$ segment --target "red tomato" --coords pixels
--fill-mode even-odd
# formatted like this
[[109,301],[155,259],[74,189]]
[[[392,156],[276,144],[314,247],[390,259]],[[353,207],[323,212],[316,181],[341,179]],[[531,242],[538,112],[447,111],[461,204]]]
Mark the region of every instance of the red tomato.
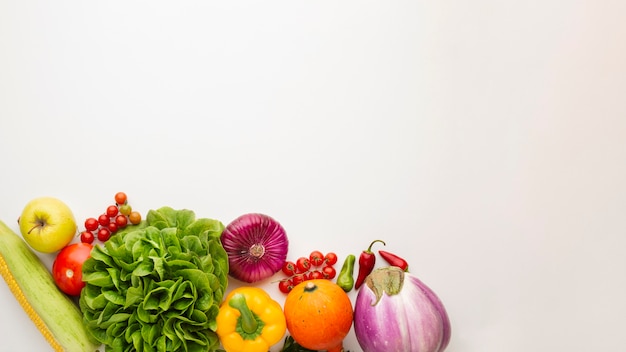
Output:
[[323,273],[321,271],[317,270],[310,272],[310,279],[323,279],[325,278]]
[[295,274],[291,279],[291,283],[292,281],[293,286],[295,286],[305,281],[304,275],[300,274]]
[[90,231],[94,231],[99,227],[99,223],[97,219],[93,218],[88,218],[85,222],[85,226],[86,230]]
[[311,263],[308,257],[301,257],[297,259],[296,264],[297,273],[304,273],[308,271],[311,267]]
[[102,214],[98,217],[98,221],[101,226],[108,226],[109,222],[110,224],[110,219],[107,214]]
[[112,234],[118,231],[118,226],[116,222],[110,222],[108,226],[108,228],[111,233]]
[[325,279],[333,279],[336,275],[336,270],[331,266],[326,266],[322,269],[322,273]]
[[117,224],[118,228],[122,228],[126,226],[128,222],[128,218],[125,215],[121,214],[115,217],[115,223]]
[[114,218],[118,213],[118,207],[115,205],[111,205],[109,206],[108,206],[105,213],[106,213],[109,218]]
[[56,285],[65,293],[72,296],[78,296],[85,284],[82,280],[82,266],[85,260],[89,258],[93,245],[86,243],[74,243],[63,248],[58,254],[53,264],[52,272]]
[[315,250],[310,253],[309,259],[312,265],[317,267],[322,265],[324,262],[324,255],[319,251]]
[[100,229],[97,234],[98,241],[99,240],[103,242],[107,241],[110,237],[111,235],[111,231],[107,228],[100,228]]
[[95,237],[91,231],[83,231],[80,236],[81,242],[90,244],[94,242]]
[[294,275],[296,273],[297,267],[295,263],[291,261],[285,261],[281,269],[282,271],[285,275],[290,276]]
[[331,266],[337,263],[338,259],[337,255],[333,252],[328,252],[325,257],[325,264],[327,265],[331,265]]
[[278,285],[279,290],[284,293],[288,293],[292,290],[293,286],[293,282],[289,279],[284,279],[280,281]]

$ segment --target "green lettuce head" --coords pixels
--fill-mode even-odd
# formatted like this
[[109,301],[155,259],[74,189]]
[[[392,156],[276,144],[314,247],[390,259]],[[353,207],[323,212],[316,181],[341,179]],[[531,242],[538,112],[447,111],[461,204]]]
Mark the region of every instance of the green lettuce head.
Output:
[[90,257],[83,265],[83,279],[86,284],[81,293],[79,302],[85,324],[94,337],[105,345],[106,351],[215,351],[219,349],[219,341],[216,332],[216,317],[228,283],[228,262],[227,255],[219,240],[224,227],[220,221],[208,219],[196,219],[194,212],[163,207],[157,210],[150,210],[142,223],[122,229],[101,246],[94,246]]

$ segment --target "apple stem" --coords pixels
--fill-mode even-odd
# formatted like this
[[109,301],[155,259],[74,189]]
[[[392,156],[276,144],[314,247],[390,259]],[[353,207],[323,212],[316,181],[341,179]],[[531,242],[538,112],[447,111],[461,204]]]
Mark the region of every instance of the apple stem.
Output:
[[36,225],[31,228],[28,232],[29,235],[34,229],[38,227],[42,227],[45,226],[45,222],[43,221],[37,221]]

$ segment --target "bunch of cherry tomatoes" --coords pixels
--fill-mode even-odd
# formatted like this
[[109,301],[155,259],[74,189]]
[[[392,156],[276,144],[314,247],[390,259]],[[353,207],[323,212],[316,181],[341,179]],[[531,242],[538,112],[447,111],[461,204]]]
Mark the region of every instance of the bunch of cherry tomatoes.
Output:
[[337,255],[333,252],[329,252],[324,255],[321,251],[316,250],[311,252],[308,257],[303,256],[298,258],[295,262],[286,260],[282,267],[282,271],[287,277],[278,281],[278,287],[281,292],[288,293],[297,285],[302,282],[315,279],[325,279],[332,280],[336,275],[336,270],[334,267],[338,260]]
[[125,227],[128,223],[135,224],[141,223],[141,215],[138,211],[133,211],[131,206],[127,200],[127,195],[123,192],[119,192],[115,194],[115,204],[108,206],[103,214],[97,218],[91,217],[85,220],[85,230],[81,232],[80,236],[81,242],[90,244],[94,242],[95,238],[102,242],[107,241],[111,235],[115,233],[120,229]]

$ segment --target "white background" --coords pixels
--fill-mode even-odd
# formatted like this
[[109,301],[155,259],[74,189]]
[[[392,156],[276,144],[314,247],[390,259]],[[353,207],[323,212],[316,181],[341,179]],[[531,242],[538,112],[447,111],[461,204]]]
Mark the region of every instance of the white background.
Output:
[[[103,212],[117,190],[126,192],[133,207],[144,212],[164,205],[195,210],[197,216],[215,218],[225,223],[244,213],[255,211],[274,216],[286,229],[291,240],[289,259],[317,250],[358,254],[373,238],[385,239],[386,249],[407,257],[413,270],[445,303],[453,326],[449,352],[620,351],[626,344],[626,225],[626,30],[624,1],[531,0],[527,1],[369,1],[93,2],[0,0],[0,158],[2,174],[0,219],[17,231],[16,219],[28,200],[43,195],[57,196],[70,205],[79,223]],[[44,351],[49,348],[4,285],[0,283],[0,351]],[[352,352],[360,350],[352,332],[344,344]],[[262,283],[282,303],[274,284]]]

